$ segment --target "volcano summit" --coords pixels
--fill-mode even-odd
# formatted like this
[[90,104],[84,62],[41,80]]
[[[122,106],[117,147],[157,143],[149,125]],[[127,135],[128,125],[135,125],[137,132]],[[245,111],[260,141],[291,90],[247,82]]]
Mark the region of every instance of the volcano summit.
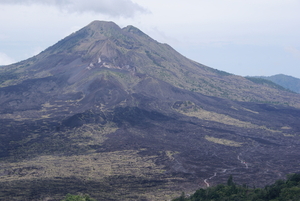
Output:
[[245,78],[207,67],[184,57],[168,45],[157,42],[133,26],[121,28],[112,22],[95,21],[43,51],[38,55],[18,63],[0,68],[0,187],[0,198],[16,200],[58,200],[68,193],[87,193],[98,200],[166,200],[178,196],[182,191],[191,192],[201,187],[226,182],[229,175],[233,175],[237,183],[252,186],[264,186],[299,170],[298,164],[300,147],[299,142],[300,95],[285,90],[276,84],[260,79]]

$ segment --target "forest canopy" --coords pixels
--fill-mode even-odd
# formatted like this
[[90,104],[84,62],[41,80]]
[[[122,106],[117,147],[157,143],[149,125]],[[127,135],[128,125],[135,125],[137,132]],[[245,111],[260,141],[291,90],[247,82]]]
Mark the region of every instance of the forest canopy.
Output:
[[277,180],[274,184],[265,186],[264,188],[249,188],[248,186],[244,185],[241,186],[234,183],[231,175],[226,184],[220,184],[216,186],[198,190],[192,195],[188,197],[183,193],[180,197],[173,200],[174,201],[288,201],[300,201],[300,174],[292,174],[288,175],[286,180]]

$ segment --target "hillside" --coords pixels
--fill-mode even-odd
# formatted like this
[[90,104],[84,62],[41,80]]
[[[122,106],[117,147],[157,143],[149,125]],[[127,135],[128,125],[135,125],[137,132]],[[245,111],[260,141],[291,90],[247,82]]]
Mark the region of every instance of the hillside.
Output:
[[269,80],[285,88],[297,93],[300,93],[300,79],[291,76],[280,74],[276,74],[278,75],[268,76],[259,76],[257,77],[262,78],[268,80]]
[[133,26],[121,28],[112,22],[95,21],[48,48],[36,56],[15,64],[0,68],[0,166],[0,198],[16,200],[58,200],[67,194],[87,193],[98,200],[167,200],[178,196],[178,192],[192,192],[200,187],[204,187],[226,181],[229,175],[234,175],[236,182],[242,184],[261,186],[282,178],[287,174],[299,171],[298,165],[299,139],[300,95],[287,91],[265,82],[261,83],[213,69],[185,58],[168,45],[157,42]]

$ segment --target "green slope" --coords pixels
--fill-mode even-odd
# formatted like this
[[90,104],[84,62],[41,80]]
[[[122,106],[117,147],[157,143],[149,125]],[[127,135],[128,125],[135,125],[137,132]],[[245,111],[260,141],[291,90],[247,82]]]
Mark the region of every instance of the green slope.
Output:
[[286,89],[290,90],[297,93],[300,93],[300,79],[290,76],[282,74],[277,74],[279,75],[267,76],[261,76],[259,77],[271,81],[285,88]]

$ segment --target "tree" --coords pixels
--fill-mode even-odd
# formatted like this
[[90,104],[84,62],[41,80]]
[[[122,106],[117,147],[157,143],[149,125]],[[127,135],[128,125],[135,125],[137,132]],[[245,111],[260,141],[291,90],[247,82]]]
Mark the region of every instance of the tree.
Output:
[[75,195],[67,194],[65,199],[61,200],[62,201],[97,201],[94,199],[89,197],[89,195]]
[[235,201],[288,201],[300,201],[300,174],[293,174],[289,175],[287,180],[277,180],[274,184],[265,186],[265,188],[249,188],[245,185],[241,186],[234,183],[231,175],[227,181],[227,185],[221,184],[216,185],[218,186],[209,187],[205,189],[201,189],[197,190],[194,194],[189,197],[185,197],[183,193],[180,197],[173,200],[174,201]]
[[231,174],[228,180],[227,179],[227,184],[228,186],[232,186],[235,185],[233,181],[233,178]]

